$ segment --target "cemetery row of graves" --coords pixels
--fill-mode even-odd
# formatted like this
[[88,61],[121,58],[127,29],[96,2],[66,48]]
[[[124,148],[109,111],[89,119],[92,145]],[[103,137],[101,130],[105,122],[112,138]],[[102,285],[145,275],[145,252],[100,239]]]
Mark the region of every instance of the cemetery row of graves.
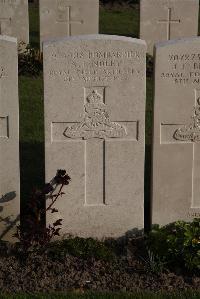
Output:
[[[118,237],[135,229],[144,229],[144,181],[146,82],[146,53],[152,53],[155,31],[159,27],[164,28],[164,33],[161,29],[159,40],[170,40],[175,36],[189,36],[197,34],[198,26],[198,1],[172,1],[170,9],[166,10],[166,4],[160,1],[158,6],[155,0],[142,0],[140,4],[140,36],[147,41],[118,36],[106,35],[80,35],[98,32],[99,16],[99,2],[89,0],[85,2],[77,0],[73,5],[70,1],[53,1],[41,0],[39,4],[40,20],[40,48],[43,53],[44,113],[44,132],[39,134],[45,137],[45,180],[51,182],[59,169],[66,169],[72,179],[68,187],[68,195],[58,202],[59,213],[52,213],[46,223],[56,222],[63,217],[63,235],[70,233],[86,237]],[[199,103],[199,67],[198,38],[187,38],[177,41],[163,42],[157,45],[155,54],[153,148],[152,181],[149,187],[152,191],[151,202],[151,210],[146,213],[149,222],[164,225],[177,220],[189,220],[199,217],[199,173],[198,164],[199,120],[198,115]],[[10,223],[2,222],[5,231],[1,236],[10,239],[18,221],[20,212],[19,138],[18,120],[19,116],[18,97],[17,46],[21,47],[21,41],[26,45],[29,41],[28,0],[1,2],[1,39],[2,45],[1,50],[2,64],[1,68],[2,98],[6,103],[2,106],[1,127],[2,151],[7,162],[7,173],[2,172],[2,186],[3,218],[9,218]],[[153,24],[152,18],[155,13],[159,14],[157,22]],[[26,50],[22,45],[20,57],[25,57]],[[20,59],[22,68],[27,62]],[[117,182],[119,174],[122,179],[121,183]],[[167,11],[168,19],[163,18]],[[30,139],[34,133],[30,130]],[[72,222],[75,214],[77,220]],[[8,37],[9,33],[16,38]],[[181,13],[182,17],[174,17]],[[152,26],[146,26],[152,21]],[[75,36],[68,39],[65,36]],[[81,20],[77,17],[81,13]]]
[[[45,134],[45,159],[46,181],[51,182],[59,169],[66,169],[72,179],[66,193],[58,203],[59,213],[51,213],[46,223],[56,223],[59,219],[63,219],[62,235],[73,234],[85,237],[118,237],[135,230],[144,229],[144,182],[145,136],[146,78],[146,41],[125,37],[106,35],[77,36],[70,38],[63,37],[43,42],[44,112],[45,125],[44,132],[39,133],[40,141]],[[155,54],[154,125],[153,147],[151,211],[147,211],[145,216],[149,214],[151,222],[163,225],[178,220],[189,220],[199,217],[199,172],[198,165],[199,119],[199,58],[198,47],[199,39],[194,37],[176,41],[164,42],[157,45]],[[17,39],[2,35],[1,40],[2,45],[1,50],[2,64],[1,68],[2,102],[2,113],[1,120],[2,160],[7,160],[6,169],[2,174],[2,207],[2,218],[10,221],[2,221],[2,238],[10,239],[18,223],[20,211],[19,137],[18,118]],[[59,8],[59,16],[63,18],[61,23],[65,23],[66,6],[61,1],[57,8],[50,8],[54,11]],[[38,109],[33,98],[29,116],[35,111],[39,119],[42,114],[41,105]],[[22,182],[26,181],[23,171],[29,167],[26,160],[21,159],[21,172]],[[42,146],[33,143],[33,150],[44,158]],[[29,129],[29,140],[34,140],[35,122]],[[47,7],[47,2],[41,1],[40,6]],[[31,84],[38,83],[37,79],[33,79]],[[47,20],[44,27],[49,28]],[[98,15],[91,7],[93,14]],[[27,154],[30,149],[27,143]],[[193,1],[196,9],[197,1]],[[140,5],[146,5],[145,0]],[[40,25],[40,32],[44,29]],[[69,31],[66,35],[73,35]],[[44,8],[39,7],[44,13]],[[72,220],[77,215],[76,221]],[[22,153],[25,148],[24,143]]]
[[[179,6],[175,0],[170,10],[165,7],[161,15],[157,12],[159,26],[146,26],[147,10],[151,16],[155,8],[153,0],[141,1],[140,21],[140,33],[149,35],[138,40],[139,6],[114,12],[99,5],[98,1],[77,1],[77,13],[71,2],[63,1],[40,0],[40,8],[32,4],[29,9],[31,47],[23,48],[29,42],[28,1],[3,0],[0,5],[12,8],[21,1],[26,9],[27,14],[18,7],[17,13],[27,20],[23,25],[13,18],[2,17],[0,41],[0,141],[2,168],[0,176],[1,183],[0,222],[1,240],[21,241],[14,250],[11,245],[0,244],[0,273],[5,272],[4,278],[0,277],[0,288],[6,291],[32,291],[81,289],[104,290],[132,290],[145,289],[152,290],[199,289],[200,203],[200,162],[199,158],[200,124],[200,37],[190,37],[197,34],[198,24],[198,1],[190,0],[189,16],[185,15],[188,0]],[[155,47],[154,66],[146,61],[147,53],[152,54],[156,27],[163,28],[165,35]],[[27,40],[20,38],[16,39],[16,34],[3,34],[8,27],[11,33],[13,23],[17,32],[19,27],[25,29]],[[156,224],[163,225],[174,223],[162,229],[155,227],[147,241],[143,236],[144,227]],[[47,253],[33,256],[31,251],[34,246],[48,245]],[[187,21],[182,31],[173,27],[182,24],[181,15]],[[175,34],[182,36],[185,27],[186,38],[173,40]],[[10,256],[15,249],[20,259],[13,260]],[[128,33],[133,16],[137,25]],[[115,19],[114,28],[108,22]],[[99,21],[101,35],[97,34]],[[49,244],[52,239],[61,241]],[[40,10],[40,31],[38,26]],[[16,270],[10,272],[10,267]]]

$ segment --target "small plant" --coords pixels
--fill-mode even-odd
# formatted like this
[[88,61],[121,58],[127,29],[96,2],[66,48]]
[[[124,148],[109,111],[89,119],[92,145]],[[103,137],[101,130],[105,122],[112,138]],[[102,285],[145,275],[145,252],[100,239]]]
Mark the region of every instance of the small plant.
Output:
[[90,258],[95,258],[101,260],[109,261],[113,261],[115,256],[113,251],[111,247],[107,245],[103,242],[90,238],[70,237],[68,238],[58,242],[52,242],[48,247],[48,253],[53,257],[61,258],[69,254],[78,257],[85,259]]
[[159,257],[162,261],[167,263],[169,267],[184,268],[190,271],[200,271],[200,218],[194,219],[191,223],[180,221],[173,223],[163,227],[155,226],[149,235],[148,244],[149,247],[152,252]]
[[142,261],[144,262],[146,271],[149,273],[155,274],[159,274],[163,272],[164,270],[165,263],[163,262],[159,256],[154,254],[151,250],[148,250],[147,253],[147,257],[141,257]]
[[[46,227],[42,220],[44,217],[46,212],[56,213],[58,211],[54,206],[59,197],[60,197],[64,194],[63,190],[64,186],[68,185],[71,179],[68,175],[65,170],[58,170],[56,176],[52,179],[50,183],[45,184],[44,188],[41,190],[34,190],[28,205],[26,215],[26,221],[25,225],[21,225],[17,226],[17,231],[14,236],[19,240],[24,250],[31,250],[48,244],[54,236],[59,236],[59,232],[61,228],[62,223],[62,219],[56,220],[53,224]],[[49,205],[45,209],[44,205],[46,197],[50,201]],[[57,188],[58,192],[56,193]]]
[[18,51],[18,71],[19,75],[30,76],[36,76],[40,75],[41,72],[43,67],[43,59],[42,54],[39,49],[35,49],[30,47],[30,45],[27,46],[21,43],[19,46]]

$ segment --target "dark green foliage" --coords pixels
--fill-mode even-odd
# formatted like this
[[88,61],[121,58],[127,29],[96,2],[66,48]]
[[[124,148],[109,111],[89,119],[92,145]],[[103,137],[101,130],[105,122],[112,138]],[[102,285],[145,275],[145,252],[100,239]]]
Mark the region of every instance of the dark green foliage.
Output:
[[200,271],[200,218],[198,218],[189,223],[183,221],[179,221],[160,228],[156,225],[149,234],[149,238],[147,242],[150,249],[153,253],[159,257],[170,267],[181,268],[185,267],[188,271]]
[[29,46],[27,46],[25,50],[26,51],[19,51],[18,56],[18,71],[19,75],[29,76],[34,77],[39,76],[43,68],[42,54],[39,50],[32,48]]
[[165,264],[158,255],[155,255],[152,251],[148,250],[147,255],[146,257],[141,257],[141,258],[144,263],[145,269],[147,273],[153,274],[157,275],[162,273],[165,269]]
[[114,259],[114,255],[113,250],[109,246],[102,242],[89,238],[83,239],[85,238],[74,237],[76,238],[69,238],[62,241],[50,243],[48,251],[51,256],[60,258],[64,257],[69,254],[78,257],[85,258],[83,259],[90,258],[94,258],[109,261]]
[[101,0],[101,3],[104,4],[112,4],[110,5],[119,4],[123,5],[125,4],[130,5],[135,4],[139,4],[139,0]]

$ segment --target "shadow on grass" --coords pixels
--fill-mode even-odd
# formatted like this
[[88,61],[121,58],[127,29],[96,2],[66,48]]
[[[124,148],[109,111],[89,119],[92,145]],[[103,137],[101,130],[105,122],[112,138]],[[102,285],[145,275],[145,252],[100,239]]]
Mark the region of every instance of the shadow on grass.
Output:
[[41,189],[44,185],[45,179],[45,175],[44,171],[45,167],[44,148],[44,143],[40,142],[42,143],[36,142],[38,143],[20,143],[20,156],[21,166],[20,164],[21,172],[21,219],[22,223],[23,223],[25,211],[32,192],[35,188]]
[[149,231],[151,227],[151,155],[152,147],[150,144],[146,144],[145,147],[145,166],[144,191],[144,227],[145,231]]
[[37,31],[32,31],[31,34],[30,44],[31,48],[39,49],[40,48],[40,44],[39,40],[38,33]]

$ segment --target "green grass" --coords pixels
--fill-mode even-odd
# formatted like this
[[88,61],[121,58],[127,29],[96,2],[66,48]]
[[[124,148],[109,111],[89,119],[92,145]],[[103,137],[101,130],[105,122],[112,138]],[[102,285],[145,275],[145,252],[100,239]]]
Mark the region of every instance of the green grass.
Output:
[[29,17],[30,35],[30,44],[32,47],[39,48],[39,9],[35,5],[29,4]]
[[129,294],[123,293],[99,293],[73,294],[71,293],[67,294],[63,294],[35,295],[29,295],[31,294],[23,295],[14,295],[10,296],[8,295],[2,296],[0,294],[0,299],[80,299],[132,299],[198,299],[200,298],[200,294],[196,293],[186,292],[187,293],[175,294],[164,294],[142,293]]
[[19,91],[20,101],[19,105],[20,115],[20,150],[21,172],[21,192],[22,208],[24,202],[27,202],[27,198],[34,187],[41,187],[44,183],[44,124],[43,101],[43,84],[42,77],[35,78],[25,77],[20,76],[19,81]]
[[104,34],[119,35],[132,37],[137,38],[139,35],[139,11],[131,8],[130,9],[116,10],[118,9],[113,10],[109,10],[101,7],[100,12],[100,33]]

